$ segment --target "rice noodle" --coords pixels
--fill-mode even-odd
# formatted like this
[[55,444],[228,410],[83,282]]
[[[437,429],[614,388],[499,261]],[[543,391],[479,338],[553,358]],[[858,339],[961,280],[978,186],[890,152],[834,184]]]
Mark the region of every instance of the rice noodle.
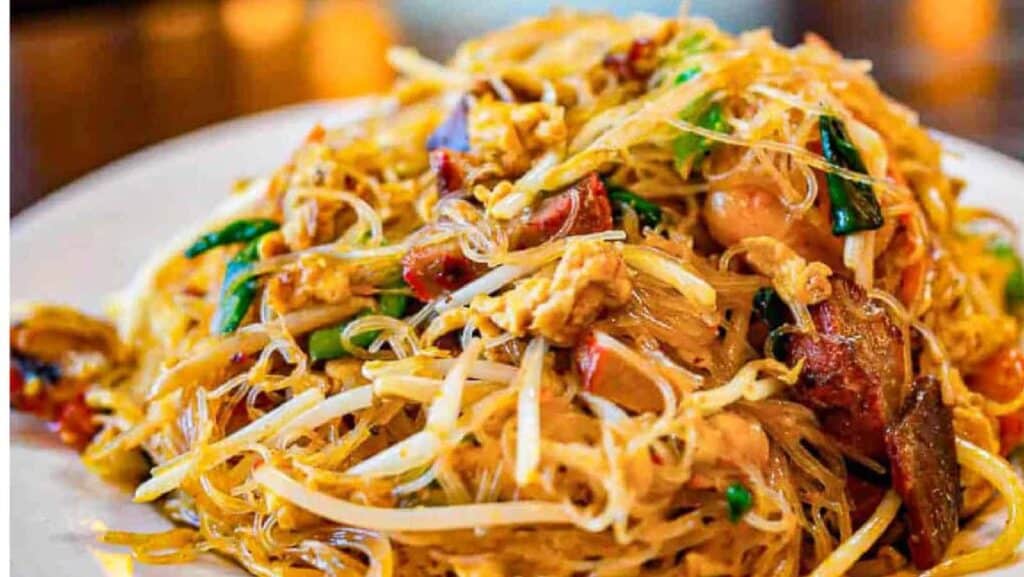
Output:
[[506,503],[475,504],[415,509],[390,509],[357,505],[308,489],[278,469],[266,464],[253,473],[257,481],[285,499],[311,512],[337,523],[379,531],[400,531],[404,532],[439,531],[508,525],[534,524],[539,525],[568,523],[569,519],[562,506],[546,502],[525,501]]
[[967,469],[979,475],[991,484],[1002,496],[1007,506],[1007,519],[1005,528],[993,542],[980,549],[948,559],[924,573],[922,577],[941,577],[971,573],[985,570],[996,566],[1013,557],[1018,546],[1024,538],[1024,483],[1016,472],[1002,459],[961,438],[956,439],[958,461]]
[[183,454],[174,460],[156,467],[151,478],[137,488],[135,492],[135,501],[140,502],[148,502],[176,488],[199,463],[203,470],[217,466],[236,454],[243,445],[258,441],[272,434],[297,416],[323,400],[323,393],[318,389],[310,389],[243,428],[229,436],[205,448],[198,454],[192,452]]
[[888,491],[876,510],[865,524],[837,549],[811,573],[811,577],[838,577],[845,574],[849,568],[875,544],[895,518],[901,505],[900,498],[892,491]]

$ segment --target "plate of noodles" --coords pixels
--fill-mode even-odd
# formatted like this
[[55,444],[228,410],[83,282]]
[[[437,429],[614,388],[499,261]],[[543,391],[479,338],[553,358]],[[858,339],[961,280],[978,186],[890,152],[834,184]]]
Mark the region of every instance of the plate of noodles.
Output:
[[511,577],[517,575],[1014,575],[1024,530],[1024,483],[1009,457],[1024,439],[1024,357],[1019,346],[1024,277],[1015,230],[1024,220],[1020,163],[969,143],[931,133],[873,82],[866,62],[845,59],[815,35],[796,47],[780,47],[765,30],[730,36],[706,20],[557,12],[467,41],[445,65],[403,48],[390,53],[401,78],[389,94],[371,100],[307,105],[228,123],[154,147],[77,182],[12,222],[12,570],[16,575],[199,575]]

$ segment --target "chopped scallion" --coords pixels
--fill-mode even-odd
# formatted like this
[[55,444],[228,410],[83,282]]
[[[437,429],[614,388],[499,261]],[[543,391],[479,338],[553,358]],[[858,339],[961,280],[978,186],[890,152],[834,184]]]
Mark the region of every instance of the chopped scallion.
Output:
[[[685,109],[680,115],[683,120],[691,122],[704,129],[728,134],[730,128],[724,117],[723,110],[719,103],[708,104],[706,97],[700,99]],[[690,132],[686,132],[676,137],[672,144],[675,160],[680,165],[685,163],[698,154],[707,154],[711,149],[714,142],[703,136]]]
[[608,198],[612,203],[616,216],[621,215],[624,207],[628,207],[635,211],[643,226],[653,228],[657,226],[662,220],[662,210],[658,205],[623,188],[619,187],[608,187]]
[[753,298],[753,310],[756,316],[768,326],[769,330],[775,330],[786,322],[786,316],[788,309],[786,304],[772,287],[763,287],[757,290]]
[[[826,176],[831,207],[832,233],[836,236],[842,236],[862,231],[878,229],[885,223],[881,209],[871,185],[853,181],[830,171]],[[863,174],[868,174],[859,153],[848,137],[843,121],[831,116],[821,116],[819,122],[822,151],[825,158],[835,166]]]

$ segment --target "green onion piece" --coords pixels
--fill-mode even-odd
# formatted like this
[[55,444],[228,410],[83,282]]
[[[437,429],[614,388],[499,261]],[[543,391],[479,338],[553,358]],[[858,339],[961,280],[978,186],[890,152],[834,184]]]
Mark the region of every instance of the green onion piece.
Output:
[[[349,322],[345,322],[339,325],[314,331],[309,338],[309,353],[312,361],[326,360],[348,356],[350,352],[342,346],[341,335]],[[354,345],[364,348],[372,344],[378,335],[379,331],[371,331],[352,336],[351,341]],[[355,318],[359,318],[371,313],[369,308],[360,312]]]
[[234,221],[223,228],[203,235],[185,250],[184,254],[187,258],[191,259],[215,247],[230,244],[252,241],[267,233],[279,229],[279,223],[269,219],[257,218],[253,219],[242,219]]
[[728,508],[729,518],[731,522],[736,523],[752,508],[753,502],[753,498],[751,492],[742,484],[737,482],[731,484],[726,488],[725,495]]
[[770,354],[772,359],[781,360],[785,358],[790,332],[786,330],[784,326],[780,326],[770,331],[765,344],[766,352]]
[[[350,355],[350,351],[343,346],[341,336],[350,321],[338,325],[318,330],[311,334],[309,341],[309,350],[310,358],[314,361],[335,359]],[[405,294],[385,293],[378,300],[378,308],[377,313],[394,318],[398,318],[404,315],[408,302],[408,298]],[[379,335],[379,331],[369,331],[352,336],[350,340],[352,344],[364,349],[372,344]],[[375,311],[365,310],[359,313],[356,318],[363,317]]]
[[212,322],[213,332],[220,334],[232,333],[237,329],[252,303],[258,288],[258,280],[254,278],[244,278],[258,258],[259,237],[252,240],[228,262],[223,279],[220,300]]
[[786,314],[788,309],[786,304],[772,287],[762,287],[757,290],[753,298],[753,311],[758,318],[767,324],[770,330],[775,330],[786,322]]
[[1004,287],[1004,299],[1007,308],[1013,310],[1024,304],[1024,265],[1012,245],[1005,241],[998,241],[989,246],[988,251],[999,259],[1012,263],[1012,269]]
[[703,31],[696,31],[681,39],[676,49],[680,55],[687,56],[697,53],[703,50],[708,39]]
[[[878,201],[870,185],[849,180],[830,171],[826,176],[831,204],[832,234],[836,236],[842,236],[861,231],[876,230],[884,224],[884,218]],[[858,173],[868,174],[859,153],[848,137],[843,121],[830,116],[820,116],[819,123],[822,151],[825,158],[833,165]]]
[[[707,100],[705,96],[686,108],[679,116],[684,120],[693,123],[705,129],[728,134],[730,128],[724,117],[722,107],[718,102],[707,105]],[[677,136],[672,145],[675,159],[678,165],[685,163],[697,154],[707,154],[711,149],[714,142],[700,135],[691,132],[687,132]]]
[[618,187],[608,187],[608,196],[617,215],[621,215],[623,208],[627,206],[636,212],[643,226],[653,228],[657,226],[662,220],[662,210],[658,205],[624,188]]
[[395,318],[399,318],[404,315],[408,304],[408,295],[397,293],[384,293],[379,298],[379,304],[380,314]]
[[693,66],[686,69],[681,72],[675,77],[674,82],[676,84],[682,84],[688,81],[694,77],[701,72],[701,66]]

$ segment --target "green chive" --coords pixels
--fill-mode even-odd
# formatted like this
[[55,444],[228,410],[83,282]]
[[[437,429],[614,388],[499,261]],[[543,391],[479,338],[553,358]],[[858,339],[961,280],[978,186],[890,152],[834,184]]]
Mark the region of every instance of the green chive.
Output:
[[258,250],[260,238],[252,240],[229,261],[226,267],[222,285],[219,303],[212,322],[213,331],[220,334],[228,334],[233,332],[237,329],[254,300],[258,286],[257,278],[245,278],[252,267],[259,257]]
[[[680,114],[680,118],[708,130],[724,133],[728,133],[730,128],[724,117],[723,110],[719,103],[708,104],[706,95],[689,106]],[[682,165],[698,154],[707,154],[711,149],[714,142],[700,135],[690,132],[686,132],[676,137],[672,144],[675,159],[678,165]]]
[[255,218],[253,219],[242,219],[234,221],[219,230],[204,234],[185,250],[184,254],[187,258],[191,259],[215,247],[243,242],[248,242],[256,239],[267,233],[279,229],[279,223],[269,219]]
[[785,330],[785,326],[780,326],[770,331],[766,340],[765,347],[767,352],[776,360],[783,360],[786,355],[786,351],[788,344],[790,331]]
[[641,223],[645,227],[654,228],[661,222],[663,214],[661,208],[656,204],[624,188],[618,187],[608,187],[608,196],[612,204],[617,216],[621,215],[625,207],[629,207],[637,213]]
[[[341,338],[342,333],[351,321],[346,322],[332,327],[318,330],[311,334],[309,341],[309,354],[313,361],[334,359],[350,355],[350,351],[343,346]],[[379,297],[377,313],[394,318],[398,318],[404,315],[408,302],[408,298],[405,294],[393,293],[384,293]],[[352,336],[350,340],[352,344],[364,349],[372,344],[379,335],[379,331],[370,331]],[[375,312],[370,310],[364,310],[359,313],[356,318],[362,317]]]
[[686,69],[681,72],[675,77],[674,82],[676,84],[682,84],[688,81],[697,75],[701,72],[701,66],[693,66]]
[[1004,287],[1004,298],[1007,309],[1015,309],[1024,304],[1024,266],[1019,256],[1010,243],[1001,240],[993,243],[988,247],[988,251],[1001,260],[1011,263],[1013,267]]
[[753,497],[749,490],[741,483],[736,482],[729,485],[726,489],[725,494],[728,510],[729,518],[731,522],[736,523],[753,507]]
[[[876,230],[885,223],[880,206],[871,186],[867,184],[852,181],[830,171],[826,176],[831,204],[832,234],[836,236],[842,236],[861,231]],[[832,165],[866,175],[867,171],[859,153],[848,137],[843,121],[830,116],[820,116],[819,125],[823,155]]]
[[788,309],[786,304],[772,287],[762,287],[757,290],[753,298],[753,311],[758,318],[767,324],[770,330],[774,330],[782,325],[786,322],[786,314]]
[[678,52],[685,57],[701,51],[705,48],[707,38],[703,31],[696,31],[683,38],[679,43],[677,47]]

